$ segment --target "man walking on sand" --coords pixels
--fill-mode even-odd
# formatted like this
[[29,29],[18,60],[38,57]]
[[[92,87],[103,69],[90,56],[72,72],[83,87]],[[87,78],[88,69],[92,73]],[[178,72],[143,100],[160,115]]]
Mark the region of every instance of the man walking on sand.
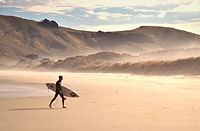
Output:
[[62,99],[62,102],[63,108],[67,108],[64,106],[64,100],[67,98],[65,98],[61,89],[61,81],[63,80],[63,76],[59,76],[59,79],[56,83],[56,92],[54,97],[51,101],[49,105],[50,109],[51,107],[51,105],[56,98],[57,98],[58,94],[59,94]]

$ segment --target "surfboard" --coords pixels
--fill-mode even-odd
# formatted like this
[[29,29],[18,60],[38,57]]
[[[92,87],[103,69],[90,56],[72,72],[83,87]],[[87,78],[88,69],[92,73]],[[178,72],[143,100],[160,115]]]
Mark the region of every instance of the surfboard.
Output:
[[[79,95],[74,92],[66,87],[62,86],[61,85],[61,89],[62,91],[64,96],[69,97],[79,97]],[[46,86],[51,90],[55,92],[56,92],[56,84],[54,83],[46,83]]]

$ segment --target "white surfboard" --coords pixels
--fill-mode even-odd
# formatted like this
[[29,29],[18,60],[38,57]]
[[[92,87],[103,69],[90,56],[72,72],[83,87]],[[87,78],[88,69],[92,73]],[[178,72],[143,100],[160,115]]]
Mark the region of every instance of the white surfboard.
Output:
[[[80,96],[71,90],[63,86],[61,86],[61,90],[62,90],[64,96],[69,97],[78,97]],[[56,92],[56,84],[54,83],[46,83],[46,86],[53,91]]]

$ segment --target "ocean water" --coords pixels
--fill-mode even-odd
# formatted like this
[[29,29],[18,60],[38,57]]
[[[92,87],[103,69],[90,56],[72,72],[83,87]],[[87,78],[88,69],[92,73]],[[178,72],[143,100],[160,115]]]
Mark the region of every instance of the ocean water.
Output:
[[48,88],[43,84],[20,84],[14,83],[16,84],[12,83],[11,84],[9,83],[2,83],[4,84],[0,84],[0,97],[21,97],[38,96],[52,96],[54,93],[52,91],[48,90]]

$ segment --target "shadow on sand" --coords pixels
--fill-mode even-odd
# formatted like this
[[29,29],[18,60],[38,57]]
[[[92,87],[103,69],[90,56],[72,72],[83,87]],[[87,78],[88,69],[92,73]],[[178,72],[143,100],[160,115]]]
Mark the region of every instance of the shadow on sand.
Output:
[[18,108],[16,109],[10,109],[7,111],[23,111],[28,110],[26,111],[33,110],[51,110],[55,109],[53,110],[58,109],[63,109],[61,108]]

